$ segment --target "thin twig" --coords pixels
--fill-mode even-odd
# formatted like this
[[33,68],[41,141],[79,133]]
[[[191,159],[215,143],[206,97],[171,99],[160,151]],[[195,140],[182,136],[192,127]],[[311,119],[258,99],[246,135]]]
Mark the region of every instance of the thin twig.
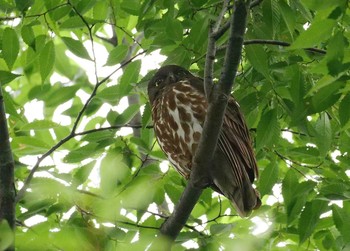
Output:
[[[244,41],[244,45],[257,44],[264,44],[277,45],[287,47],[291,45],[290,43],[281,41],[274,40],[256,39],[251,39],[253,40],[248,40]],[[304,48],[304,50],[321,54],[325,55],[326,54],[326,50],[315,48]]]
[[62,7],[69,5],[68,3],[65,3],[58,5],[52,8],[47,10],[44,12],[37,14],[22,16],[5,17],[0,17],[0,21],[11,21],[17,19],[38,17],[48,14],[50,12]]
[[279,151],[274,150],[274,153],[281,159],[285,161],[288,161],[295,165],[302,167],[313,169],[320,167],[323,163],[323,161],[318,164],[319,165],[313,166],[304,164],[293,160],[287,157],[286,157],[278,152]]
[[229,2],[228,0],[225,0],[222,7],[221,11],[214,25],[210,25],[209,28],[209,33],[207,49],[205,65],[204,78],[204,88],[206,97],[209,102],[211,98],[211,93],[214,85],[213,84],[213,74],[214,64],[216,52],[216,42],[220,36],[219,36],[218,32],[220,29],[220,27],[224,17],[225,12],[226,13]]
[[92,33],[92,29],[93,25],[90,25],[86,20],[76,8],[70,1],[71,0],[68,0],[68,2],[72,7],[72,8],[74,11],[79,17],[85,25],[87,27],[90,41],[91,43],[91,49],[93,56],[92,60],[94,64],[94,69],[96,84],[98,83],[98,74],[96,58],[95,50],[94,45],[94,41]]
[[76,128],[89,104],[97,92],[97,89],[104,83],[113,75],[118,71],[134,60],[134,59],[143,54],[147,52],[146,51],[142,51],[131,58],[127,61],[120,65],[117,69],[113,71],[106,77],[96,84],[90,96],[78,114],[78,115],[73,125],[73,127],[69,135],[68,135],[60,141],[45,153],[41,156],[38,158],[36,163],[31,170],[26,179],[22,187],[18,192],[16,198],[16,203],[22,199],[26,190],[28,187],[32,179],[34,174],[37,170],[39,168],[40,164],[43,160],[68,141],[78,135],[84,135],[81,133],[76,133]]

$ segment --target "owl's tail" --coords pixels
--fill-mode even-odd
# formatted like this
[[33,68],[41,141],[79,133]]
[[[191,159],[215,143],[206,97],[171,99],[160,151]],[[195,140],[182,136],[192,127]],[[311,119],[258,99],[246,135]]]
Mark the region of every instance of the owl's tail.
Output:
[[224,158],[216,158],[217,162],[211,172],[212,182],[212,188],[216,191],[220,193],[229,199],[235,208],[238,213],[241,217],[248,217],[252,210],[259,208],[261,204],[260,196],[257,190],[253,188],[252,184],[248,176],[248,174],[243,171],[242,173],[243,177],[238,181],[236,176],[233,171],[232,168]]

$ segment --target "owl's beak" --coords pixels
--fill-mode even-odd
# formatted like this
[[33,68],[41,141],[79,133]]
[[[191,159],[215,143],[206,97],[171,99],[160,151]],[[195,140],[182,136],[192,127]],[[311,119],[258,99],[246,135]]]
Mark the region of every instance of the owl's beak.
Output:
[[176,78],[173,72],[169,72],[168,76],[167,77],[166,82],[170,84],[171,83],[175,83],[176,82]]

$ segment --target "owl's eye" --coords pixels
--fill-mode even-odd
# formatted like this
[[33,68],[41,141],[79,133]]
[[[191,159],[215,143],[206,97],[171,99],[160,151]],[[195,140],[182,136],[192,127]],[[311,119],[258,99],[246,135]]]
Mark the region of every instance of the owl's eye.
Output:
[[161,79],[157,79],[155,82],[155,86],[157,87],[161,84],[163,80]]
[[180,77],[185,77],[187,75],[186,71],[180,71],[176,74]]

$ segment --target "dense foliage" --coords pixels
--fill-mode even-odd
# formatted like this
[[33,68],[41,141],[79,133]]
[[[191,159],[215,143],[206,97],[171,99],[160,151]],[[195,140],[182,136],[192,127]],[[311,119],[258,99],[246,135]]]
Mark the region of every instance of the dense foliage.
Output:
[[[203,77],[209,25],[217,18],[223,1],[215,0],[112,0],[108,1],[96,0],[0,0],[0,80],[3,91],[13,152],[16,163],[15,176],[19,200],[16,207],[17,225],[15,236],[17,250],[113,250],[124,250],[132,245],[134,250],[143,250],[154,240],[159,228],[178,201],[186,182],[174,169],[161,162],[166,158],[155,143],[146,91],[147,82],[153,72],[147,73],[143,69],[158,68],[149,64],[149,59],[160,53],[166,57],[164,64],[178,64]],[[244,113],[251,131],[260,171],[258,186],[264,205],[247,219],[239,218],[226,199],[206,188],[176,242],[173,250],[183,250],[188,246],[213,250],[225,249],[256,250],[350,250],[350,156],[350,87],[349,83],[350,53],[349,46],[350,13],[347,0],[320,1],[316,0],[265,0],[252,2],[241,65],[233,92]],[[0,224],[0,249],[6,248],[13,240],[7,223],[3,220]],[[215,78],[220,74],[227,35],[220,39],[215,67]],[[232,12],[226,12],[225,19],[229,18]]]

